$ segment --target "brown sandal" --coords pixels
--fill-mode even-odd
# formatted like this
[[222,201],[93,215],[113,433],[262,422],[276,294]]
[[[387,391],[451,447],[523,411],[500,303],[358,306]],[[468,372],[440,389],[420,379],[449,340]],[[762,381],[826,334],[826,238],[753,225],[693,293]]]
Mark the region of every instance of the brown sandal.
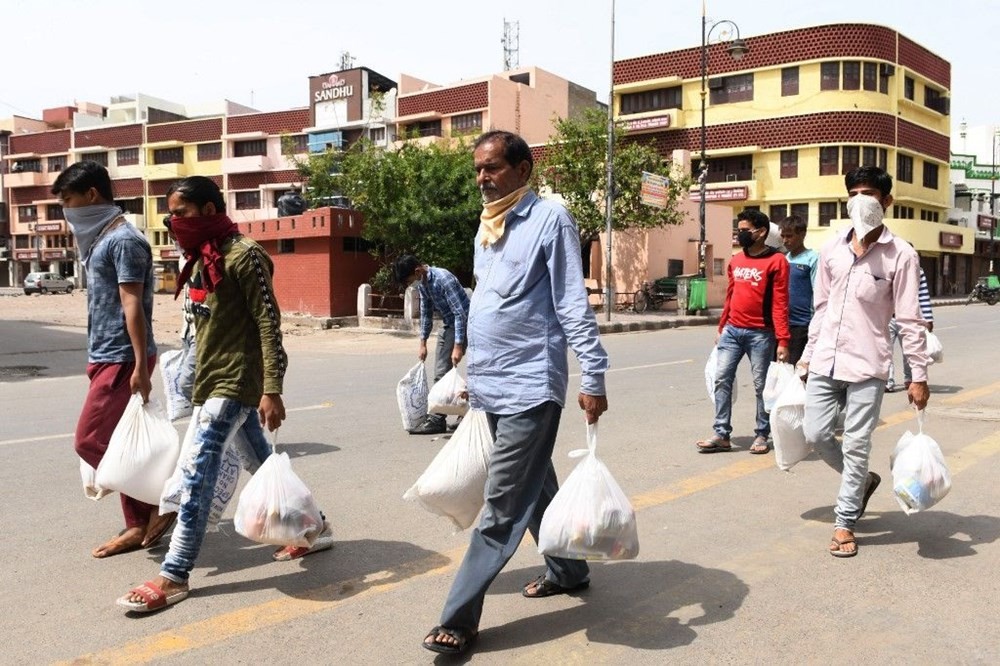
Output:
[[[842,558],[854,557],[858,552],[858,546],[853,533],[848,530],[843,531],[847,531],[849,536],[843,539],[836,538],[836,530],[831,540],[830,547],[830,554],[835,557]],[[842,547],[849,544],[855,544],[854,550],[848,551],[842,550]]]
[[718,435],[714,435],[711,437],[697,442],[696,445],[700,453],[712,453],[724,451],[729,451],[732,449],[730,439],[725,439]]

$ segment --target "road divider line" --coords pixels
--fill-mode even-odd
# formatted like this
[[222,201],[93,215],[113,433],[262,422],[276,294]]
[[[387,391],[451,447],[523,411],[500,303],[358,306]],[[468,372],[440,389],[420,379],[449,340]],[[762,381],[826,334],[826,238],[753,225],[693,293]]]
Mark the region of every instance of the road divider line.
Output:
[[[70,439],[74,438],[74,433],[57,434],[7,440],[0,440],[0,447],[4,446],[53,440]],[[312,411],[326,409],[333,407],[333,402],[327,401],[322,403],[314,405],[290,408],[286,408],[286,413]],[[188,423],[190,418],[183,418],[173,422],[174,424],[181,425]]]
[[989,385],[975,389],[965,390],[953,396],[941,399],[941,402],[945,404],[959,404],[992,394],[1000,390],[1000,381]]
[[[608,370],[607,373],[647,369],[692,363],[694,359],[685,359],[682,360],[666,362],[617,368],[613,367]],[[571,373],[568,377],[580,377],[582,373]]]

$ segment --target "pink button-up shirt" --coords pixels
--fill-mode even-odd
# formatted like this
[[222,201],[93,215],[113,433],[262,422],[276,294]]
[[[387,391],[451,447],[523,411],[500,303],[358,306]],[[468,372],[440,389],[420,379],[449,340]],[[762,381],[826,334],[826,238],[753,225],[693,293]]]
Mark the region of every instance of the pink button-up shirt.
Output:
[[903,352],[911,366],[913,382],[927,381],[928,359],[918,300],[920,276],[918,255],[909,244],[894,236],[884,225],[881,236],[858,258],[852,248],[853,228],[848,228],[828,241],[821,250],[814,290],[815,312],[809,328],[809,339],[800,361],[809,363],[809,371],[842,381],[857,382],[875,378],[887,380],[892,351],[887,325],[894,314],[900,330]]

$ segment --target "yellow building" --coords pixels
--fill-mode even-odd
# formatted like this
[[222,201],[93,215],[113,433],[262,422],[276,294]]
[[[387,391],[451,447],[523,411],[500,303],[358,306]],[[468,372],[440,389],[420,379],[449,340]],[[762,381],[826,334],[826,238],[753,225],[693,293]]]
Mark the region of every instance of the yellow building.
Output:
[[[916,246],[934,294],[970,279],[975,230],[949,223],[949,109],[950,63],[894,30],[877,25],[835,24],[786,31],[745,39],[749,51],[739,61],[729,56],[725,42],[708,46],[705,124],[708,202],[731,204],[735,210],[758,208],[777,221],[794,214],[809,221],[808,245],[818,248],[833,231],[847,222],[844,174],[860,165],[878,165],[893,175],[895,204],[888,213],[890,229]],[[694,179],[700,170],[702,65],[700,46],[620,61],[614,64],[614,113],[628,128],[632,139],[651,141],[666,159],[678,148],[694,154]]]

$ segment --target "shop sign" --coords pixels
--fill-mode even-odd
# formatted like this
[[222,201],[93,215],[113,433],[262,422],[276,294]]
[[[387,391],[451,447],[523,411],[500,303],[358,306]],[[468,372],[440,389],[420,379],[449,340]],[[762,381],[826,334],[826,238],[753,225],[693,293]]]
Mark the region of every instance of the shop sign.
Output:
[[38,233],[49,232],[55,232],[62,231],[62,222],[50,222],[48,223],[36,223],[34,226],[34,231]]
[[940,232],[939,239],[939,243],[941,247],[954,248],[961,248],[963,244],[963,237],[961,233],[944,232]]
[[991,231],[993,228],[995,218],[989,215],[979,214],[977,219],[977,223],[978,229],[982,230]]
[[33,249],[18,249],[14,250],[14,260],[32,260],[38,258],[38,251]]
[[[720,188],[712,189],[707,189],[705,198],[706,202],[711,201],[729,201],[744,200],[748,199],[748,187],[743,186],[737,187]],[[690,197],[692,201],[701,201],[701,195],[699,190],[695,190],[690,193]]]
[[345,98],[350,98],[353,94],[353,86],[343,79],[334,73],[321,83],[321,89],[314,92],[314,102],[319,102]]
[[42,256],[44,260],[54,260],[63,259],[67,258],[67,249],[56,249],[52,250],[42,250]]
[[670,127],[671,123],[671,115],[660,116],[628,120],[625,121],[625,129],[630,132],[666,128]]
[[169,260],[167,259],[175,260],[180,258],[180,253],[175,249],[163,249],[160,253],[161,260]]
[[642,175],[641,186],[641,200],[643,204],[663,209],[667,204],[667,191],[669,184],[668,178],[652,173],[643,171]]

